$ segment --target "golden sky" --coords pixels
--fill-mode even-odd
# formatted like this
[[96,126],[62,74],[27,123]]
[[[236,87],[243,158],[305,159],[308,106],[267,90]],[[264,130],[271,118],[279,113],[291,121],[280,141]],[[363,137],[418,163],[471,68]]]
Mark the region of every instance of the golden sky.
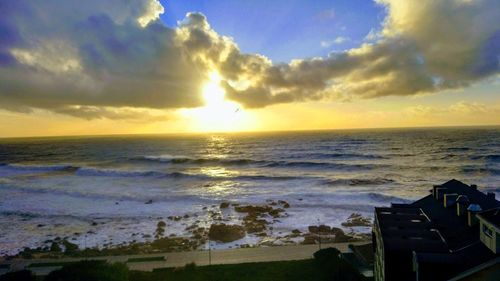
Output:
[[[210,15],[212,10],[187,13],[172,25],[172,11],[164,8],[165,3],[156,0],[110,1],[90,0],[55,4],[42,1],[28,2],[20,1],[4,9],[0,23],[0,72],[0,137],[66,135],[262,131],[438,126],[500,125],[500,31],[494,23],[500,16],[500,6],[496,0],[468,1],[463,0],[421,1],[379,0],[365,2],[358,10],[351,6],[326,6],[326,2],[293,10],[299,14],[280,15],[275,22],[271,13],[260,20],[262,30],[272,48],[252,47],[249,42],[262,40],[259,33],[249,33],[244,37],[222,34],[212,26],[204,12]],[[245,27],[235,24],[249,11],[247,7],[231,6],[232,14],[214,16],[216,26],[237,26],[242,29],[227,32],[244,33]],[[287,61],[281,61],[285,57],[275,53],[284,44],[270,40],[277,36],[284,42],[294,39],[301,30],[305,32],[296,43],[286,44],[287,54],[300,54]],[[356,19],[352,22],[342,16],[341,9],[351,10]],[[237,39],[243,42],[244,52]],[[299,1],[295,5],[308,5]],[[195,8],[186,4],[185,9]]]

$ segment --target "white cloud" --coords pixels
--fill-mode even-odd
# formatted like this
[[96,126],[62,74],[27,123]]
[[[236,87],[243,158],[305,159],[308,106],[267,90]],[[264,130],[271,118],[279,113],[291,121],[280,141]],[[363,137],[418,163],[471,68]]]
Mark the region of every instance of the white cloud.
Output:
[[338,44],[339,45],[344,43],[350,41],[350,39],[349,37],[339,36],[340,37],[336,37],[334,40],[326,41],[321,41],[320,43],[322,47],[327,48],[333,46],[334,44]]

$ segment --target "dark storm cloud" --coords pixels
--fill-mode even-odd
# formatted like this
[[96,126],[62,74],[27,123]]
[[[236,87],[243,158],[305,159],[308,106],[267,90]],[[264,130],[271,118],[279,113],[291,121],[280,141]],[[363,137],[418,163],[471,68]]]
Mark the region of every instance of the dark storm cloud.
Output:
[[1,38],[0,57],[0,106],[7,107],[24,106],[57,110],[62,107],[75,105],[98,106],[166,108],[189,107],[201,105],[199,94],[200,85],[205,78],[202,72],[194,70],[201,68],[194,65],[176,41],[176,32],[157,21],[157,17],[162,8],[150,1],[3,1],[0,7],[1,18],[0,27]]

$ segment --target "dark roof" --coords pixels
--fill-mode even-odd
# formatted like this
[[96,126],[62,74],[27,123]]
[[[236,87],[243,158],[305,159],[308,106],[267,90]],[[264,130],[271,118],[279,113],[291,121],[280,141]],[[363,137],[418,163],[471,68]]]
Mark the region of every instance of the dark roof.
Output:
[[439,186],[443,187],[448,188],[448,193],[456,193],[460,195],[466,195],[469,200],[471,204],[476,204],[480,205],[483,210],[487,210],[493,208],[500,207],[500,202],[494,199],[494,197],[490,197],[486,194],[478,190],[477,191],[477,186],[473,185],[469,186],[457,180],[453,179]]
[[456,208],[444,208],[442,200],[436,200],[431,194],[411,204],[411,206],[421,208],[430,219],[434,228],[437,229],[444,238],[448,246],[452,249],[456,249],[461,248],[479,239],[479,232],[477,227],[469,227],[467,223],[467,215],[457,216],[456,212]]
[[415,257],[418,262],[419,276],[424,280],[447,280],[458,274],[466,269],[469,269],[489,261],[495,259],[496,255],[488,249],[485,245],[479,241],[455,252],[447,253],[416,253]]
[[[467,246],[474,242],[479,240],[479,233],[478,226],[470,227],[467,223],[467,215],[457,216],[456,211],[456,206],[445,208],[442,199],[436,200],[433,195],[429,195],[421,199],[410,204],[408,207],[419,208],[427,215],[434,226],[444,238],[451,251]],[[459,181],[455,180],[451,180],[437,187],[442,187],[447,188],[446,192],[467,196],[469,200],[470,204],[476,204],[480,206],[482,210],[487,210],[493,208],[500,207],[500,202],[478,190]]]
[[[419,263],[419,274],[430,277],[421,280],[443,280],[449,278],[450,274],[470,268],[495,257],[495,254],[480,242],[479,223],[469,227],[467,214],[457,215],[456,199],[466,196],[468,202],[462,201],[466,208],[470,204],[478,204],[482,210],[487,210],[480,213],[481,217],[493,222],[498,226],[500,214],[500,202],[495,200],[494,196],[485,194],[478,190],[476,186],[469,186],[456,180],[451,180],[441,185],[435,186],[432,194],[424,197],[410,204],[394,204],[389,208],[375,208],[376,227],[380,231],[386,259],[390,259],[386,265],[394,280],[414,280],[414,273],[411,266],[412,262],[410,257],[414,254]],[[447,202],[445,207],[443,194],[453,194],[453,196],[446,196]],[[439,275],[435,272],[442,272],[443,276]],[[440,199],[433,197],[438,195]]]
[[493,209],[492,209],[479,213],[478,216],[483,219],[494,225],[497,229],[500,229],[500,208],[495,208]]
[[434,230],[433,224],[420,208],[375,208],[376,218],[384,243],[384,248],[391,250],[405,250],[409,248],[423,251],[438,252],[446,252],[448,248],[437,231]]

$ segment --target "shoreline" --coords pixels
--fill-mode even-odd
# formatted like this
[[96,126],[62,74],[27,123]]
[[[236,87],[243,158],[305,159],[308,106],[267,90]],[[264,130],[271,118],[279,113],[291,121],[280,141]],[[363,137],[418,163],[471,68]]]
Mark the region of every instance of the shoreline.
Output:
[[[323,243],[334,242],[352,242],[366,240],[370,236],[366,229],[371,228],[371,218],[365,217],[359,213],[353,212],[339,227],[322,224],[309,225],[306,229],[294,229],[286,231],[278,227],[281,219],[289,217],[290,203],[284,200],[266,200],[265,204],[247,204],[231,202],[222,202],[219,206],[215,205],[208,206],[201,208],[207,212],[209,221],[200,219],[196,219],[197,215],[170,216],[150,219],[157,224],[153,231],[146,229],[142,232],[128,233],[129,239],[117,244],[96,241],[97,233],[93,230],[87,230],[81,225],[81,232],[74,232],[72,236],[59,237],[54,234],[36,247],[27,248],[20,244],[17,253],[2,254],[3,258],[38,258],[42,257],[53,258],[76,257],[94,255],[98,256],[122,254],[145,254],[161,252],[200,250],[211,248],[218,249],[250,248],[287,245],[316,244],[320,239]],[[87,224],[87,228],[94,229],[106,224],[97,220],[91,220]],[[171,232],[172,225],[183,226],[179,235]],[[38,224],[36,228],[43,228],[48,226]],[[93,241],[93,246],[89,246],[87,239]],[[153,204],[152,199],[144,204]],[[125,231],[118,226],[118,231]]]

